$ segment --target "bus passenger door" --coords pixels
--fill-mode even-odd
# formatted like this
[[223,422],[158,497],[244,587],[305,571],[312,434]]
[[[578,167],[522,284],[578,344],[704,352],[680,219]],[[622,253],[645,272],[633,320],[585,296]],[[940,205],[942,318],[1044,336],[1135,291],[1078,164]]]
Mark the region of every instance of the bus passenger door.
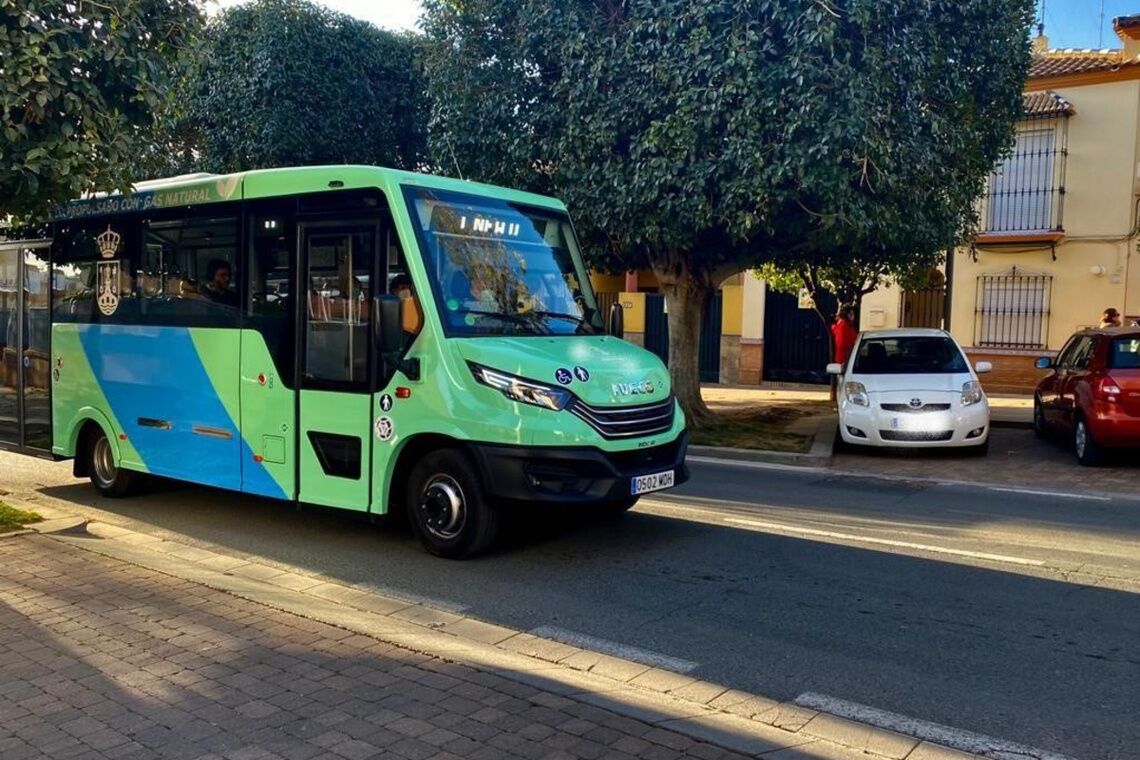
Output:
[[379,229],[375,221],[303,223],[299,228],[301,281],[297,290],[301,299],[302,328],[299,433],[299,500],[306,502],[362,511],[368,510],[371,487],[371,436],[370,374],[373,370],[370,330],[372,290],[377,284],[376,269]]

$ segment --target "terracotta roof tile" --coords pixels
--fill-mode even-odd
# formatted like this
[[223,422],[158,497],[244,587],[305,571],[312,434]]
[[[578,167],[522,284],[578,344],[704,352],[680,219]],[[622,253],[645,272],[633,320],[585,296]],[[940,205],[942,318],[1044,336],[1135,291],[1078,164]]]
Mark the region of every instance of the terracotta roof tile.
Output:
[[1140,65],[1140,56],[1125,59],[1123,51],[1118,49],[1088,50],[1058,49],[1035,55],[1030,65],[1029,79],[1103,71],[1111,71],[1122,67]]
[[1070,115],[1074,113],[1074,109],[1070,102],[1051,90],[1046,90],[1027,93],[1023,94],[1023,104],[1026,119],[1034,119],[1049,118],[1064,115]]

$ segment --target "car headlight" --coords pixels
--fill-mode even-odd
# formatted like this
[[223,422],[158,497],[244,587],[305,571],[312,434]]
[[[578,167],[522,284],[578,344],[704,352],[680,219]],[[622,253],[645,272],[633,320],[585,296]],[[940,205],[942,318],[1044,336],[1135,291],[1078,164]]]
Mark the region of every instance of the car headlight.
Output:
[[976,404],[980,402],[984,399],[984,395],[981,384],[977,381],[968,381],[962,385],[961,402],[962,406],[968,406]]
[[847,382],[844,388],[845,394],[848,400],[852,403],[859,406],[869,406],[869,400],[865,386],[859,382]]
[[569,402],[572,396],[568,391],[552,386],[546,385],[494,370],[484,366],[469,362],[469,366],[475,377],[480,383],[500,391],[512,400],[553,410],[562,410]]

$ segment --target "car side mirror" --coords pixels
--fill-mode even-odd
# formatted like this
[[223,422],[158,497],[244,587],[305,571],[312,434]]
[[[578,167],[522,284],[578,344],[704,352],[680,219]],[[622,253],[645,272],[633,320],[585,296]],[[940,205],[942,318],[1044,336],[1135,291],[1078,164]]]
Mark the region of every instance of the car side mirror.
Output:
[[1035,362],[1035,366],[1037,369],[1044,370],[1051,369],[1054,367],[1053,360],[1047,357],[1038,358]]
[[842,375],[844,371],[844,365],[840,363],[830,363],[826,365],[826,370],[827,374],[834,375]]
[[975,366],[975,370],[977,374],[985,374],[991,372],[993,368],[992,363],[985,361],[978,361]]
[[607,321],[607,333],[620,339],[624,338],[624,308],[619,302],[615,302],[611,306]]
[[382,357],[389,358],[398,355],[404,347],[403,318],[402,298],[394,295],[381,295],[374,298],[374,304],[373,339],[376,350]]

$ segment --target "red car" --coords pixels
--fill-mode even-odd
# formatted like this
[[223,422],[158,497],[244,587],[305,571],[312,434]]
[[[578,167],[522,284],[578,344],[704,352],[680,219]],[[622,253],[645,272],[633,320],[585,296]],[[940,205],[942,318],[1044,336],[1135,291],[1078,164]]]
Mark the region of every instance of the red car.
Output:
[[1101,461],[1107,448],[1140,447],[1140,327],[1083,330],[1072,336],[1055,359],[1041,358],[1035,365],[1040,369],[1054,369],[1053,373],[1041,380],[1036,388],[1034,402],[1034,429],[1040,437],[1056,432],[1070,436],[1079,462],[1083,465],[1095,465]]

